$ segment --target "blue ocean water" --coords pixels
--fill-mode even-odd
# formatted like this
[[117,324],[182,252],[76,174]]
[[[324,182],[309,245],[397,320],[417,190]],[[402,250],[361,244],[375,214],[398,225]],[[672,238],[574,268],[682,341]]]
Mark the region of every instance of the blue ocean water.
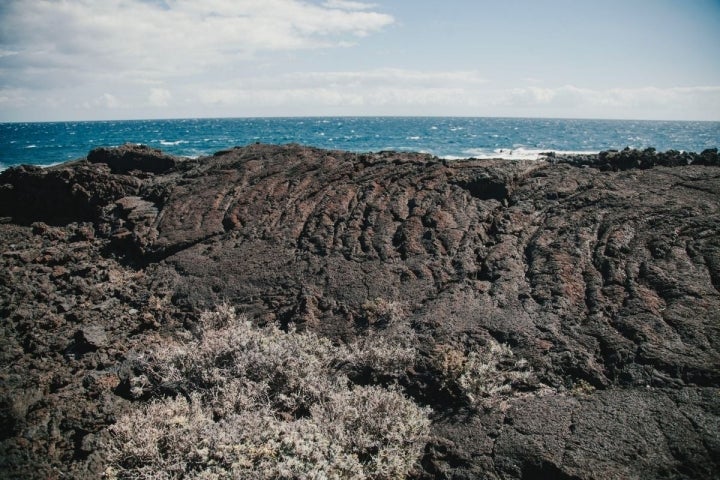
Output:
[[257,142],[280,144],[292,143],[360,152],[389,150],[426,152],[445,158],[488,157],[521,158],[536,158],[540,152],[596,152],[604,149],[631,147],[697,151],[720,146],[720,122],[634,121],[500,118],[408,117],[311,117],[297,118],[194,119],[36,123],[0,123],[0,169],[19,164],[48,165],[83,157],[93,148],[100,146],[116,146],[127,142],[146,144],[176,155],[194,157],[211,154],[221,149]]

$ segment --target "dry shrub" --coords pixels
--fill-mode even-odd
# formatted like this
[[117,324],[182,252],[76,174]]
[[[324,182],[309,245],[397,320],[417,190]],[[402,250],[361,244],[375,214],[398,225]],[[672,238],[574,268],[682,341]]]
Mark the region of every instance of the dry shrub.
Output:
[[401,302],[380,298],[366,301],[363,305],[363,314],[369,326],[380,326],[385,327],[400,323],[406,316],[406,306]]
[[[204,327],[198,339],[184,344],[169,344],[138,361],[132,391],[137,398],[152,395],[158,398],[118,420],[110,429],[112,439],[106,446],[109,465],[106,477],[122,479],[148,478],[157,479],[201,478],[206,479],[243,478],[274,479],[333,478],[379,479],[402,478],[412,471],[422,453],[429,431],[429,409],[419,407],[396,388],[352,385],[341,367],[368,362],[370,368],[401,368],[404,361],[414,360],[414,351],[402,346],[366,341],[366,345],[338,346],[312,333],[284,332],[275,327],[258,329],[225,305],[216,311],[201,316]],[[169,392],[171,397],[158,397]]]
[[513,394],[516,387],[534,380],[532,370],[526,360],[516,358],[510,347],[490,339],[485,347],[466,352],[449,345],[443,344],[436,347],[432,360],[435,367],[440,373],[444,384],[447,388],[460,393],[471,406],[478,406],[489,407],[502,398]]
[[402,375],[405,369],[414,364],[417,359],[417,351],[415,347],[417,343],[416,334],[407,321],[406,307],[399,302],[379,298],[366,302],[363,306],[364,316],[368,323],[368,330],[353,343],[348,346],[349,353],[348,359],[355,368],[368,367],[383,375],[396,376]]

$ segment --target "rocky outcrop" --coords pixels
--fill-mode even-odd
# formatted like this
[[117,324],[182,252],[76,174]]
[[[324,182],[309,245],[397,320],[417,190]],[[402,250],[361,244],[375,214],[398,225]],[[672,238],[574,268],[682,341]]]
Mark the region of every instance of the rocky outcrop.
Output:
[[92,150],[87,157],[87,161],[92,164],[99,163],[107,165],[113,173],[118,173],[125,174],[133,171],[140,172],[146,172],[158,174],[166,172],[173,169],[176,165],[177,161],[174,157],[164,154],[159,150],[142,145],[127,144],[116,148],[101,147]]
[[[12,168],[0,174],[1,304],[0,468],[12,478],[96,478],[105,466],[97,448],[106,426],[136,401],[127,395],[128,362],[170,337],[193,332],[199,312],[226,300],[261,324],[276,322],[313,330],[338,340],[351,340],[373,325],[372,302],[389,301],[401,306],[416,336],[422,358],[401,382],[417,402],[434,407],[433,437],[427,447],[420,478],[712,478],[720,470],[720,173],[716,150],[695,154],[630,150],[535,162],[492,160],[443,161],[428,155],[387,152],[362,154],[289,146],[250,145],[192,161],[173,158],[140,146],[91,152],[88,160],[46,169]],[[536,380],[484,409],[470,406],[440,376],[451,367],[438,364],[438,351],[462,355],[491,342],[506,344],[533,370]]]
[[694,165],[720,166],[720,158],[717,148],[707,149],[700,153],[672,150],[664,152],[658,152],[653,148],[648,148],[641,150],[626,148],[620,151],[614,150],[603,151],[598,154],[558,155],[550,151],[546,155],[548,159],[561,162],[588,166],[604,170],[612,170],[645,169],[657,166],[668,166],[673,167],[693,164]]

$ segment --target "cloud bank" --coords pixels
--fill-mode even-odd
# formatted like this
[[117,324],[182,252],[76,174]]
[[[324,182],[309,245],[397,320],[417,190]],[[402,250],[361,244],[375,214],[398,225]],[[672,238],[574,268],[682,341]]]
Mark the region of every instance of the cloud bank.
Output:
[[292,0],[153,0],[102,0],[35,1],[11,0],[0,7],[2,48],[0,55],[7,60],[3,73],[16,72],[7,80],[43,82],[42,74],[63,72],[95,76],[116,75],[145,82],[188,76],[214,68],[223,68],[263,52],[324,48],[341,45],[349,38],[366,36],[393,23],[392,16],[368,10],[370,6],[357,2],[334,1],[321,5]]
[[[198,103],[226,115],[236,115],[240,112],[249,116],[258,116],[265,112],[281,115],[393,115],[435,115],[588,118],[717,120],[720,109],[720,86],[664,88],[653,87],[596,89],[566,85],[558,87],[540,87],[535,85],[519,88],[503,88],[477,71],[436,72],[393,68],[361,71],[300,72],[271,77],[260,76],[220,85],[207,85],[196,92]],[[704,118],[698,118],[698,112],[707,114]]]

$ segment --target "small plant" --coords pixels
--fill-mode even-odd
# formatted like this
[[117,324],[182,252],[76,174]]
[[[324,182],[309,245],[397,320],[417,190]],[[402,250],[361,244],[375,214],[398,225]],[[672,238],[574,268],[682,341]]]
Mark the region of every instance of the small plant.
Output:
[[349,354],[348,358],[353,366],[357,368],[368,367],[387,376],[397,376],[402,374],[405,369],[413,365],[417,358],[416,341],[416,334],[407,321],[404,305],[399,302],[389,301],[379,298],[374,300],[365,302],[363,306],[364,316],[368,324],[367,330],[353,343],[348,346]]
[[588,396],[594,393],[595,389],[590,383],[583,379],[581,379],[575,383],[572,388],[570,392],[572,395],[581,397],[584,396]]
[[363,305],[363,310],[364,316],[369,326],[379,326],[383,328],[398,323],[406,317],[405,307],[402,302],[391,301],[381,298],[376,299],[366,301]]
[[470,405],[477,406],[489,407],[504,397],[512,395],[516,386],[530,382],[533,378],[533,373],[527,361],[523,359],[516,359],[514,354],[510,348],[491,339],[484,348],[466,352],[445,344],[437,345],[432,359],[435,367],[440,373],[446,388],[459,392]]
[[429,431],[429,409],[419,407],[395,387],[355,386],[348,379],[342,366],[359,364],[372,368],[401,368],[404,361],[414,361],[414,351],[391,343],[339,346],[312,333],[284,332],[273,326],[259,330],[227,306],[201,316],[203,328],[198,338],[185,344],[169,344],[138,360],[136,364],[137,376],[131,382],[131,393],[137,398],[156,397],[143,407],[122,417],[110,428],[111,438],[106,447],[109,464],[105,477],[117,479],[156,478],[178,479],[183,478],[221,479],[233,478],[284,479],[317,478],[381,479],[402,478],[412,471],[423,451]]

